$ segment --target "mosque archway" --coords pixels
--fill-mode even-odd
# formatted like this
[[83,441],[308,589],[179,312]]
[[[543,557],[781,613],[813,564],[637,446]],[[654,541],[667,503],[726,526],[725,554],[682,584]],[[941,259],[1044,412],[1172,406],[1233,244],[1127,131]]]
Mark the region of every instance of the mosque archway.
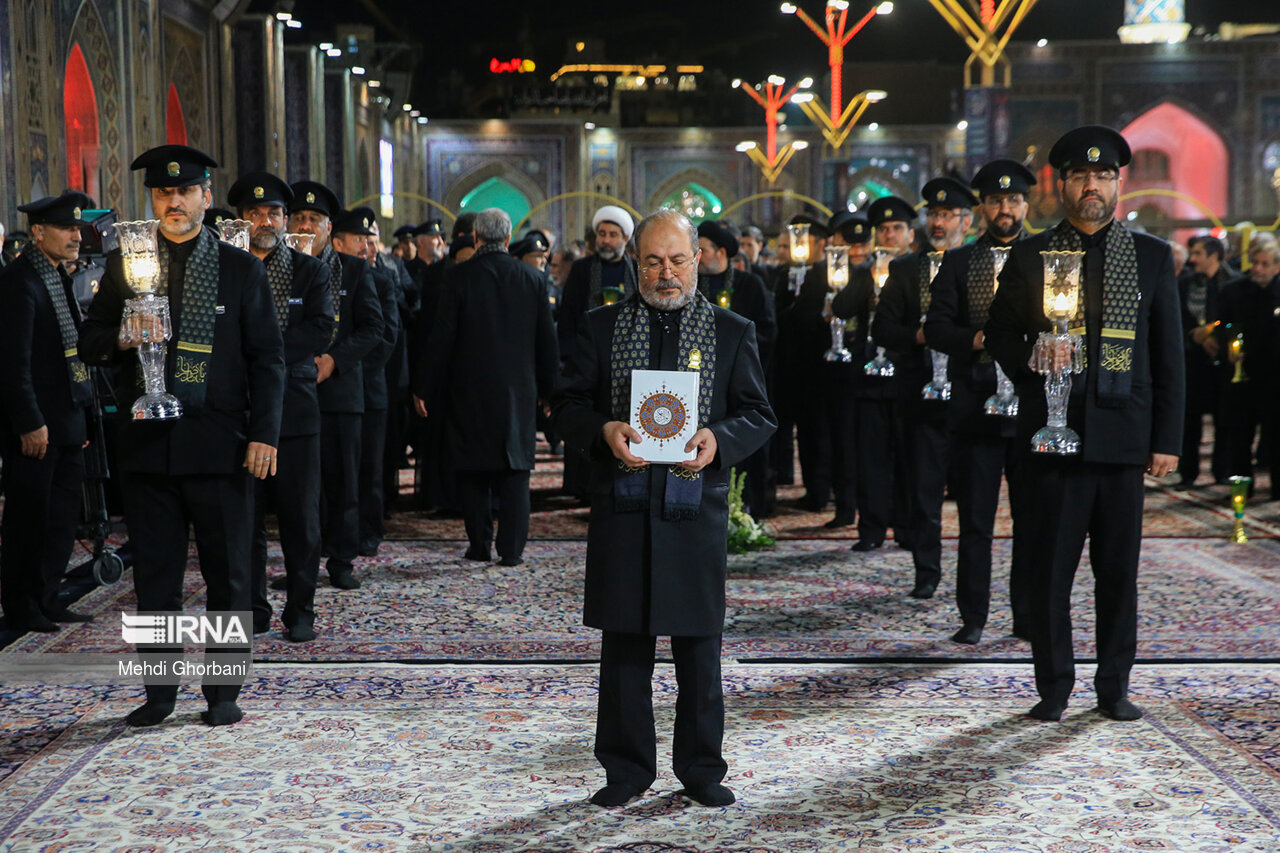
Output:
[[522,221],[530,212],[531,206],[527,197],[511,184],[499,177],[490,177],[463,196],[459,204],[459,209],[464,212],[477,212],[488,208],[497,207],[507,212],[513,223]]
[[[114,68],[118,55],[94,3],[86,2],[81,5],[70,34],[68,56],[79,48],[84,70],[96,103],[97,119],[94,125],[99,136],[93,187],[84,189],[100,205],[115,207],[127,204],[123,180],[127,168],[121,153],[123,138],[120,87]],[[66,97],[78,88],[64,78],[64,108]],[[138,201],[143,200],[139,187]]]
[[175,85],[171,83],[169,88],[166,107],[166,143],[187,145],[187,133],[185,117],[181,101]]
[[[450,189],[443,202],[448,208],[462,212],[474,213],[489,207],[499,207],[508,213],[514,226],[527,216],[529,212],[546,199],[546,194],[528,176],[504,162],[490,162],[459,179]],[[559,220],[553,216],[550,226],[555,231]]]
[[[689,168],[683,170],[664,181],[650,194],[642,210],[645,214],[663,207],[673,207],[680,210],[696,224],[706,219],[718,219],[725,205],[724,200],[728,193],[717,178],[701,169]],[[696,213],[701,208],[702,214]]]
[[[1168,189],[1193,197],[1220,217],[1227,213],[1230,163],[1227,146],[1212,127],[1188,110],[1170,101],[1164,101],[1143,113],[1121,131],[1133,150],[1133,161],[1125,170],[1124,193],[1148,189]],[[1200,219],[1204,212],[1187,200],[1172,198],[1158,203],[1161,210],[1170,217],[1180,219]],[[1120,213],[1127,213],[1122,204]]]
[[99,154],[100,148],[97,99],[95,89],[80,46],[77,42],[72,46],[65,68],[64,105],[68,188],[88,193],[96,202],[102,198],[99,177]]

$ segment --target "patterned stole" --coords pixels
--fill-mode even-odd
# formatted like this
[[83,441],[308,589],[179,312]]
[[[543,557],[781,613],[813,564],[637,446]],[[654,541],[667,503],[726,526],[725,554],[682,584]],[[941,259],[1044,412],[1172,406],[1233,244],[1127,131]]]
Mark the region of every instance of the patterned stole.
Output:
[[333,248],[331,244],[327,244],[318,257],[330,269],[330,280],[329,284],[334,312],[334,324],[330,344],[334,342],[338,334],[341,314],[341,304],[343,269],[338,253]]
[[920,306],[920,314],[923,318],[927,314],[931,300],[931,287],[930,274],[929,251],[922,250],[918,252],[919,262],[917,275],[918,279]]
[[[1105,237],[1102,298],[1102,327],[1100,331],[1097,392],[1099,404],[1120,409],[1128,404],[1131,393],[1134,342],[1141,298],[1134,236],[1122,225],[1114,219]],[[1081,251],[1084,245],[1079,233],[1064,219],[1052,232],[1048,248],[1052,251]],[[1086,324],[1084,271],[1082,266],[1077,310],[1068,328],[1074,333],[1087,334]]]
[[[219,241],[210,228],[201,228],[195,246],[183,272],[183,286],[180,327],[175,330],[176,349],[172,393],[185,405],[200,409],[204,403],[208,368],[212,354],[220,274]],[[160,282],[168,282],[169,248],[163,238],[159,243]]]
[[60,272],[44,254],[32,243],[28,243],[22,253],[39,276],[55,309],[68,375],[72,400],[78,406],[92,405],[92,396],[87,369],[78,356],[78,332],[67,297],[67,292]]
[[[632,370],[650,370],[651,309],[635,294],[625,300],[616,320],[611,341],[611,411],[614,419],[630,424],[631,381]],[[715,377],[716,339],[714,312],[710,303],[696,289],[689,303],[679,311],[678,368],[698,370],[698,428],[709,424]],[[701,472],[692,472],[675,465],[667,465],[663,518],[670,521],[696,518],[700,511],[702,492]],[[614,493],[616,512],[645,511],[649,508],[649,480],[647,468],[631,468],[618,461]]]
[[[602,282],[602,271],[603,263],[598,255],[592,257],[590,268],[590,281],[588,299],[588,308],[600,307],[603,303]],[[620,261],[623,265],[623,281],[621,285],[621,299],[625,299],[635,292],[637,284],[637,275],[635,263],[624,253]]]
[[[1009,246],[1013,243],[999,243],[986,231],[973,243],[969,258],[969,267],[966,285],[968,304],[969,326],[974,329],[983,329],[988,318],[990,305],[994,298],[996,290],[996,279],[993,249],[999,246]],[[1022,238],[1026,232],[1019,232],[1014,241]]]
[[266,268],[268,281],[275,306],[278,322],[282,332],[286,329],[288,322],[288,310],[293,280],[293,265],[292,250],[282,240],[264,261]]
[[699,290],[712,304],[732,311],[732,301],[734,286],[735,267],[729,262],[723,275],[723,280],[718,290],[713,292],[711,288],[712,276],[699,276]]

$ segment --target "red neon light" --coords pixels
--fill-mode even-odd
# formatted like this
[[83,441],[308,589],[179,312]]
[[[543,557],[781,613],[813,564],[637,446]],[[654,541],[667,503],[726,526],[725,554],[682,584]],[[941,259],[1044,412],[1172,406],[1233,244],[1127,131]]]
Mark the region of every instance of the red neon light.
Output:
[[983,24],[989,28],[994,17],[995,13],[995,0],[981,0],[980,17]]
[[501,61],[495,57],[490,60],[489,66],[491,73],[515,73],[520,72],[523,64],[523,60],[517,57],[507,61]]

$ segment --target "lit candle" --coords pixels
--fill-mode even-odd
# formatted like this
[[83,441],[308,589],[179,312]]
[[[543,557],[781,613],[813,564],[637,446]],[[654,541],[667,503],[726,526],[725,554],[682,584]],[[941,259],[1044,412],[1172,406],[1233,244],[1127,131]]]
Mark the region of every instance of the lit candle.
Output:
[[1060,316],[1066,316],[1074,314],[1076,304],[1075,294],[1064,291],[1054,295],[1052,301],[1052,314]]

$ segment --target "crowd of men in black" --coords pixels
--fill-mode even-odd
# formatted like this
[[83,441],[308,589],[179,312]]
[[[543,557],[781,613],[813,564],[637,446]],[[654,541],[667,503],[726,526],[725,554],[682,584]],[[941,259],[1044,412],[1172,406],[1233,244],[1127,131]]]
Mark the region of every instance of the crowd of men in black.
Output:
[[[139,610],[179,610],[191,526],[213,609],[253,609],[255,632],[270,630],[265,514],[275,511],[285,563],[283,636],[298,643],[315,639],[314,595],[322,559],[333,587],[358,589],[357,558],[377,554],[388,512],[413,507],[466,518],[469,560],[492,560],[494,506],[498,507],[498,560],[520,565],[527,532],[534,424],[565,459],[564,491],[588,502],[591,492],[585,458],[556,440],[546,405],[559,363],[572,359],[586,311],[627,298],[638,286],[630,213],[612,204],[596,210],[587,240],[557,246],[552,233],[534,228],[508,244],[511,223],[463,212],[446,232],[440,219],[396,229],[394,247],[383,248],[374,210],[346,207],[331,189],[316,181],[288,183],[264,171],[241,175],[226,191],[227,210],[214,209],[210,156],[169,144],[137,157],[160,227],[160,255],[175,330],[167,351],[167,376],[185,411],[177,422],[122,422],[112,451],[133,547]],[[956,643],[979,643],[989,612],[994,517],[1002,480],[1007,480],[1015,525],[1011,578],[1015,635],[1029,640],[1041,629],[1033,615],[1032,536],[1019,533],[1030,497],[1056,471],[1036,469],[1023,428],[1043,425],[1041,377],[1026,366],[1032,339],[1013,289],[1038,275],[1019,253],[1051,232],[1029,235],[1024,223],[1034,174],[1016,161],[995,160],[966,181],[935,177],[921,191],[924,227],[913,200],[888,195],[861,211],[791,218],[809,229],[803,250],[783,230],[772,252],[760,228],[708,221],[699,226],[698,288],[707,299],[752,321],[780,429],[772,442],[745,461],[747,507],[760,518],[776,512],[776,486],[792,484],[798,449],[804,509],[819,513],[835,502],[828,528],[858,525],[857,553],[880,549],[889,533],[914,556],[913,597],[931,598],[942,576],[941,507],[948,490],[960,513]],[[76,261],[89,197],[70,192],[24,205],[30,241],[0,274],[0,385],[3,396],[5,489],[0,595],[9,626],[39,632],[88,618],[57,604],[57,589],[71,552],[84,472],[87,365],[114,371],[121,411],[142,391],[134,348],[154,329],[121,319],[131,290],[119,253],[113,253],[86,317],[75,306],[65,265]],[[1243,277],[1228,267],[1224,243],[1206,235],[1190,241],[1190,265],[1176,281],[1181,321],[1173,342],[1158,317],[1137,339],[1162,353],[1134,368],[1134,400],[1155,389],[1156,405],[1140,404],[1149,440],[1131,457],[1084,457],[1164,473],[1168,462],[1148,463],[1147,452],[1181,458],[1181,484],[1195,486],[1203,415],[1214,418],[1213,479],[1248,473],[1275,444],[1280,395],[1280,247],[1266,234],[1254,237]],[[1070,221],[1087,251],[1110,252],[1114,192],[1130,152],[1118,132],[1084,127],[1061,140],[1051,156]],[[1119,285],[1093,260],[1089,288],[1162,292],[1168,244],[1137,234],[1137,278]],[[985,414],[985,402],[996,390],[998,363],[1018,388],[1024,414],[1016,419]],[[147,686],[147,703],[129,716],[133,725],[152,725],[172,712],[177,687]],[[205,687],[211,724],[237,721],[236,687]],[[468,409],[468,385],[531,388],[495,408]],[[466,282],[515,280],[536,299],[466,296]],[[499,459],[478,461],[466,452],[467,432],[508,435]],[[924,399],[935,351],[949,355],[950,400]],[[220,219],[251,221],[250,254],[217,240]],[[825,247],[846,246],[851,269],[847,287],[829,283]],[[1126,426],[1104,405],[1085,436],[1086,448],[1102,447],[1104,431]],[[529,339],[512,340],[499,318],[514,312],[531,316]],[[1122,718],[1128,672],[1098,692]],[[1110,203],[1095,235],[1069,214]],[[1067,665],[1045,652],[1036,667],[1050,685]],[[1044,688],[1047,719],[1066,702],[1060,688]],[[400,475],[413,458],[414,498],[400,495]],[[1160,408],[1185,373],[1186,404]],[[312,234],[309,253],[286,246],[285,233]],[[521,273],[490,261],[499,253],[524,262]],[[1159,418],[1176,410],[1177,429],[1162,433]],[[1133,657],[1122,641],[1099,654]],[[990,259],[1011,248],[1003,275]],[[1166,362],[1170,345],[1179,351],[1177,371]]]

